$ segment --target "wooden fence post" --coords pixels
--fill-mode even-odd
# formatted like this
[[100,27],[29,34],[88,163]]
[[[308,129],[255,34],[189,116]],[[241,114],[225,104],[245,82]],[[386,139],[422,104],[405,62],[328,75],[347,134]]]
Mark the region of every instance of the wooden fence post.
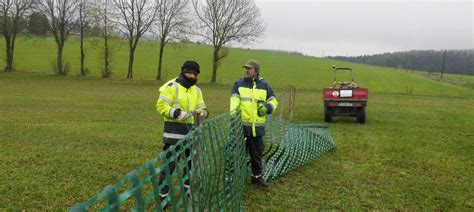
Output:
[[289,120],[292,121],[294,112],[296,108],[295,109],[296,105],[296,88],[292,86],[290,86],[290,96],[289,101],[290,111],[290,115]]
[[278,104],[280,105],[279,110],[279,118],[281,119],[283,118],[284,106],[285,102],[286,90],[283,90],[281,97],[281,102]]

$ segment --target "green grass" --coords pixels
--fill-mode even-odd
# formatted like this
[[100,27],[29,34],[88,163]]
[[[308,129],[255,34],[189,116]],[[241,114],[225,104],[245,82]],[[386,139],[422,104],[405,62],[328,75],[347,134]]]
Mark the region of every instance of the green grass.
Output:
[[[122,47],[116,55],[115,76],[111,79],[101,79],[97,63],[95,49],[88,48],[88,64],[92,77],[80,78],[73,73],[66,77],[53,76],[49,65],[54,58],[54,43],[48,39],[20,40],[18,44],[16,66],[20,71],[12,73],[0,73],[0,199],[0,208],[47,209],[67,208],[79,201],[84,201],[158,154],[162,146],[162,120],[154,107],[161,82],[153,81],[156,63],[157,45],[154,41],[142,42],[137,54],[135,80],[126,80],[126,47]],[[271,190],[267,193],[248,185],[243,204],[249,210],[288,209],[344,209],[353,208],[376,209],[439,209],[470,210],[474,209],[474,109],[474,91],[470,88],[432,80],[416,75],[372,66],[352,65],[356,71],[356,80],[370,91],[366,125],[356,124],[354,118],[338,117],[329,128],[338,148],[318,160],[269,182]],[[219,84],[200,84],[212,116],[227,111],[231,82],[243,74],[240,67],[247,58],[255,58],[262,62],[262,74],[274,87],[281,103],[281,93],[289,84],[297,87],[297,103],[294,121],[302,123],[323,122],[321,88],[331,84],[332,78],[331,65],[336,62],[314,58],[250,50],[232,49],[218,76]],[[203,72],[199,82],[210,80],[210,46],[187,45],[168,49],[166,70],[167,78],[173,77],[182,62],[188,58],[197,59],[202,65]],[[73,54],[78,43],[74,41],[67,45],[66,58],[77,69]],[[282,106],[288,108],[287,95]],[[414,89],[407,94],[407,87]]]
[[[409,73],[398,72],[391,68],[383,68],[308,57],[304,57],[299,55],[241,49],[232,49],[229,56],[225,59],[217,75],[218,83],[230,84],[243,75],[241,66],[250,58],[256,58],[261,64],[263,77],[272,83],[273,87],[286,87],[292,85],[299,88],[319,89],[331,85],[333,80],[332,65],[336,64],[340,67],[349,66],[355,69],[355,81],[364,86],[369,87],[371,92],[398,93],[404,93],[412,89],[412,94],[460,96],[468,95],[472,90],[466,89],[460,89],[448,83],[438,83],[432,80],[420,80],[421,76],[415,76]],[[30,38],[20,37],[16,45],[15,64],[17,69],[53,74],[53,66],[56,56],[56,46],[52,38]],[[163,72],[165,80],[176,77],[182,64],[185,60],[192,59],[200,62],[202,73],[200,77],[200,82],[209,82],[211,78],[211,61],[212,47],[204,45],[190,44],[182,45],[168,45],[165,54]],[[137,49],[134,73],[134,79],[148,79],[152,80],[156,78],[158,55],[158,41],[141,41]],[[113,78],[126,79],[128,63],[128,48],[125,41],[114,41]],[[92,76],[101,76],[100,55],[100,40],[89,39],[86,45],[86,65]],[[66,44],[64,52],[65,61],[71,65],[71,75],[77,75],[79,68],[79,41],[77,37],[71,37]],[[4,43],[0,42],[0,67],[4,67]],[[350,79],[348,73],[339,73],[338,79],[345,80]],[[453,89],[457,89],[458,93],[452,93]]]
[[441,80],[441,73],[437,72],[417,71],[408,71],[410,72],[417,75],[425,77],[431,79],[449,83],[453,84],[458,85],[464,86],[469,88],[474,89],[474,75],[470,75],[450,74],[443,74],[443,78]]

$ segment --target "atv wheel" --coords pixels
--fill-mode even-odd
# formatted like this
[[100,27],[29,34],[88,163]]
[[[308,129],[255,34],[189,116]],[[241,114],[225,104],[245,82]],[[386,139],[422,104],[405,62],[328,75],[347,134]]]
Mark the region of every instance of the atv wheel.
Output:
[[329,107],[325,107],[324,114],[324,121],[330,123],[332,122],[332,113],[331,113],[332,111]]
[[361,107],[356,109],[356,118],[357,122],[361,124],[365,124],[366,118],[365,107]]

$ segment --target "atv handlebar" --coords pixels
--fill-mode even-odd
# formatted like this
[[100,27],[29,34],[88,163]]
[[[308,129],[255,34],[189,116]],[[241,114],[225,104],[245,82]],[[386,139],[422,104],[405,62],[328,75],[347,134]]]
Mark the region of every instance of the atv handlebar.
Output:
[[354,82],[354,74],[352,68],[337,68],[333,67],[333,72],[334,80],[332,81],[336,82],[336,71],[339,70],[346,70],[351,72],[352,80],[350,81]]

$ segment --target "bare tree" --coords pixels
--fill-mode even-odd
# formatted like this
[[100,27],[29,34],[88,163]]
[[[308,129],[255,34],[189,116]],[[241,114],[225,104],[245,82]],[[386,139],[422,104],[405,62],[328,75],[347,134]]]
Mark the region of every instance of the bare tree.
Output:
[[146,33],[151,26],[155,19],[157,12],[157,8],[155,2],[148,0],[114,0],[114,3],[118,10],[120,17],[117,23],[118,28],[127,38],[129,42],[129,63],[128,70],[127,79],[133,79],[133,66],[135,51],[139,41],[145,32]]
[[197,34],[203,37],[208,42],[212,43],[214,48],[213,53],[213,69],[211,81],[212,83],[216,82],[218,68],[222,59],[227,56],[229,51],[226,47],[233,42],[240,43],[246,43],[253,42],[262,36],[265,28],[262,20],[260,17],[260,13],[253,0],[193,0],[193,5],[196,15],[200,22],[199,23]]
[[79,17],[80,37],[80,74],[81,76],[85,76],[87,74],[84,65],[85,56],[84,49],[84,33],[85,29],[87,26],[87,16],[88,0],[79,0]]
[[0,0],[0,12],[1,18],[0,28],[5,39],[6,45],[6,62],[5,71],[13,71],[13,63],[15,43],[17,34],[19,32],[21,21],[25,19],[25,14],[32,8],[33,2],[32,0]]
[[63,63],[63,49],[67,39],[70,33],[73,28],[73,24],[74,18],[78,15],[76,14],[79,3],[75,0],[41,0],[38,5],[43,14],[47,15],[48,21],[49,29],[53,35],[57,46],[57,61],[55,67],[55,71],[57,75],[66,75],[68,71],[68,67],[65,67]]
[[188,3],[188,0],[156,0],[157,5],[158,9],[157,17],[158,35],[160,42],[159,59],[156,80],[161,80],[162,74],[162,63],[164,54],[164,50],[165,46],[171,39],[178,38],[182,38],[186,36],[187,32],[187,24],[189,21],[187,14],[186,7]]
[[99,32],[103,40],[103,45],[101,54],[102,54],[101,58],[103,67],[102,70],[102,76],[105,78],[110,77],[112,73],[111,65],[112,59],[112,49],[110,46],[109,41],[113,34],[113,30],[114,26],[111,21],[113,4],[112,6],[112,0],[96,0],[90,9],[90,14],[93,21],[92,22],[93,24]]

